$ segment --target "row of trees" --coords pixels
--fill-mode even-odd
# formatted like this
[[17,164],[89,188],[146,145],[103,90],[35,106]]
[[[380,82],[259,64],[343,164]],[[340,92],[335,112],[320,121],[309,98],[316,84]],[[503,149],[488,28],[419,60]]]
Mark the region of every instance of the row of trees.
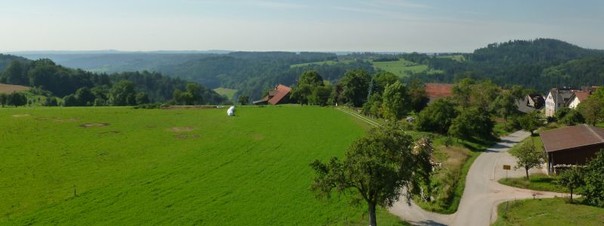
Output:
[[1,93],[0,94],[0,106],[4,107],[7,106],[15,106],[15,107],[19,106],[23,106],[27,104],[28,100],[27,101],[27,97],[24,93],[18,92],[13,92],[9,94]]
[[42,105],[54,106],[61,104],[65,106],[102,106],[107,105],[120,106],[146,104],[152,102],[169,102],[173,104],[193,104],[222,103],[227,100],[209,89],[198,84],[188,83],[182,80],[167,77],[160,74],[145,71],[141,72],[128,72],[113,74],[97,74],[81,70],[62,67],[47,59],[35,60],[37,61],[14,60],[9,63],[0,75],[0,82],[34,87],[35,95],[45,96],[45,100]]
[[401,82],[398,77],[391,73],[385,72],[381,72],[373,76],[363,70],[354,70],[347,72],[337,84],[333,86],[328,84],[323,79],[319,73],[315,71],[308,71],[303,73],[299,78],[297,83],[293,88],[291,96],[293,100],[300,104],[307,105],[321,105],[319,106],[342,104],[354,107],[362,107],[363,113],[375,117],[399,120],[407,114],[413,111],[418,112],[426,106],[428,100],[422,83],[415,81],[406,85]]

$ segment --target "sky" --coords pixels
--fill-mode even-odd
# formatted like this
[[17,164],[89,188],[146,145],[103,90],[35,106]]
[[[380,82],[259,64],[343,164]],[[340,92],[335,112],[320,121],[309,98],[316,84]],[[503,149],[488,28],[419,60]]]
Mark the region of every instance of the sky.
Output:
[[300,51],[358,51],[391,52],[470,52],[491,43],[513,40],[530,40],[538,38],[556,38],[585,48],[604,49],[604,1],[600,0],[377,0],[370,1],[348,0],[138,0],[0,0],[0,52],[48,50],[111,50],[134,51],[177,50]]

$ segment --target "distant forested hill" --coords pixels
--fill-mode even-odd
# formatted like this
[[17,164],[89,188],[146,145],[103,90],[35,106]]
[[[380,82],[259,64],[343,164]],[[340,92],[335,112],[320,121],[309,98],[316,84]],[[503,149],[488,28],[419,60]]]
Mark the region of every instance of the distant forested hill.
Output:
[[[491,44],[484,48],[477,49],[472,54],[463,54],[466,61],[461,62],[446,58],[428,57],[424,59],[426,64],[435,69],[442,70],[444,74],[436,75],[416,74],[410,79],[420,79],[424,81],[435,81],[452,82],[465,77],[469,77],[481,79],[489,79],[500,85],[505,86],[518,84],[544,92],[550,88],[562,86],[575,87],[587,85],[602,85],[601,73],[602,67],[597,59],[604,57],[604,51],[598,50],[585,49],[562,41],[551,39],[538,39],[530,41],[513,41]],[[577,70],[579,68],[590,68],[592,72]],[[565,70],[570,67],[575,68],[575,70]]]
[[238,90],[236,95],[247,95],[253,98],[260,98],[263,93],[277,84],[293,85],[303,71],[316,70],[326,80],[335,82],[341,78],[347,70],[362,69],[371,74],[381,70],[375,63],[385,62],[394,69],[409,68],[409,65],[395,65],[412,62],[414,67],[423,69],[405,71],[405,80],[420,80],[426,82],[453,82],[466,77],[491,80],[500,86],[520,85],[543,92],[553,87],[562,86],[577,87],[587,85],[602,85],[600,60],[604,55],[604,51],[587,49],[555,39],[536,39],[534,40],[519,40],[492,44],[469,53],[427,54],[419,53],[397,54],[363,53],[354,53],[343,55],[337,55],[333,53],[293,52],[167,52],[133,53],[111,52],[77,54],[56,53],[52,55],[39,54],[35,57],[48,57],[68,66],[96,72],[153,71],[170,76],[197,82],[211,88],[223,87]]
[[[44,95],[61,98],[71,95],[78,95],[82,92],[90,92],[91,103],[99,99],[98,103],[106,104],[110,102],[112,92],[117,95],[117,84],[123,81],[131,82],[133,90],[128,92],[142,96],[152,102],[166,102],[172,99],[175,90],[185,90],[188,82],[181,79],[164,76],[157,72],[125,72],[109,74],[105,73],[94,73],[78,69],[74,69],[55,64],[51,59],[41,59],[32,61],[20,57],[16,57],[8,55],[0,55],[0,63],[9,62],[0,66],[3,66],[0,72],[0,83],[4,83],[34,87],[40,90]],[[217,104],[227,101],[224,98],[213,91],[200,85],[198,91],[203,101],[200,103]],[[124,105],[131,105],[136,102],[132,101]],[[125,85],[123,88],[130,89],[129,85]]]
[[[196,52],[190,53],[157,52],[143,53],[104,52],[96,53],[71,53],[28,53],[22,54],[33,59],[40,58],[49,58],[70,67],[79,68],[89,71],[110,73],[128,71],[155,71],[169,76],[197,82],[211,88],[225,87],[238,90],[240,95],[247,95],[253,98],[260,98],[264,92],[279,83],[287,85],[293,85],[300,74],[307,70],[318,70],[324,78],[331,81],[337,81],[347,70],[358,69],[364,69],[373,73],[373,66],[368,62],[361,60],[348,60],[340,63],[336,54],[328,53],[302,52],[298,53],[290,52],[254,52],[200,53]],[[312,64],[316,62],[323,62],[325,61],[334,61],[328,65]],[[291,67],[299,64],[308,64],[298,67]]]

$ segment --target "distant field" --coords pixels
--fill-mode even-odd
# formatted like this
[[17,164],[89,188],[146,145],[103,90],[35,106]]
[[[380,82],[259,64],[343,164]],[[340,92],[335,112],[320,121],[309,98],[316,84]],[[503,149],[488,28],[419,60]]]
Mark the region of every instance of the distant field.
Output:
[[[226,109],[206,109],[140,110],[109,108],[12,108],[0,110],[0,136],[2,140],[0,157],[0,224],[19,225],[92,225],[193,225],[366,225],[366,208],[350,206],[347,197],[337,195],[329,201],[316,200],[309,188],[313,174],[308,164],[315,159],[327,160],[332,156],[342,156],[349,143],[364,133],[363,124],[349,116],[332,108],[304,107],[246,107],[238,108],[236,117],[226,117]],[[400,224],[399,220],[380,209],[379,218],[380,225]]]
[[337,61],[331,60],[326,61],[312,62],[308,63],[296,64],[290,65],[290,68],[301,67],[312,65],[334,65],[340,63],[351,63],[355,61],[353,60],[341,60]]
[[214,89],[215,92],[221,95],[222,95],[226,96],[229,100],[233,100],[233,98],[235,94],[238,90],[234,89],[224,88],[221,87],[219,88]]
[[4,93],[8,94],[14,92],[18,92],[28,90],[31,88],[29,87],[17,85],[13,85],[0,83],[0,93]]
[[446,55],[442,56],[439,56],[437,57],[442,58],[454,60],[459,62],[463,62],[466,61],[465,57],[462,55]]
[[414,63],[403,59],[399,59],[398,61],[373,62],[372,63],[376,69],[380,69],[394,74],[401,78],[409,76],[416,73],[427,72],[430,74],[435,73],[442,73],[442,71],[437,70],[429,69],[427,65],[423,65]]

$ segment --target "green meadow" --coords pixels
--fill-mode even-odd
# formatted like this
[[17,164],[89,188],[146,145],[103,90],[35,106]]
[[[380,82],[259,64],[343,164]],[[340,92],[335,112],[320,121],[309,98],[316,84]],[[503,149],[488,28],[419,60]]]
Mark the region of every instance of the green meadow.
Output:
[[[148,110],[125,108],[0,108],[0,224],[17,225],[43,224],[64,225],[143,225],[153,224],[174,225],[366,225],[366,207],[349,205],[349,197],[337,195],[328,200],[317,199],[309,189],[313,174],[309,164],[314,159],[326,160],[333,156],[343,156],[347,146],[366,131],[367,125],[342,112],[332,108],[306,107],[238,107],[236,117],[226,117],[226,109],[156,109]],[[378,221],[382,225],[398,225],[403,223],[382,209]]]
[[220,87],[213,90],[220,95],[226,96],[229,100],[233,100],[235,93],[239,90],[226,88]]
[[372,62],[375,68],[389,72],[394,74],[401,78],[410,76],[410,75],[418,73],[426,72],[429,74],[442,73],[442,71],[430,69],[428,65],[418,64],[408,61],[404,59],[400,59],[397,61],[393,61],[375,62],[377,61]]

